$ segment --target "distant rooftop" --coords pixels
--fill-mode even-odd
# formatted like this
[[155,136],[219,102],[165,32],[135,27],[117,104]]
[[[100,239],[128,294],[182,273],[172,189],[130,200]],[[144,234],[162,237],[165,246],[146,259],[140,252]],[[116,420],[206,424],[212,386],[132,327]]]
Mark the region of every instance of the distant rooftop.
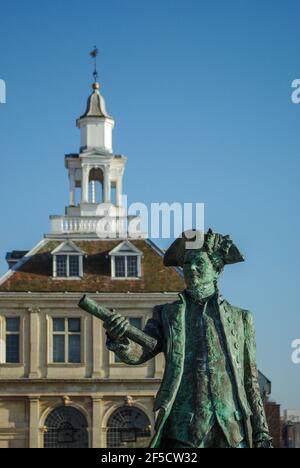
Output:
[[15,250],[11,252],[8,252],[6,255],[6,260],[9,266],[9,268],[11,268],[23,258],[28,252],[28,249],[27,251],[21,250],[23,251]]

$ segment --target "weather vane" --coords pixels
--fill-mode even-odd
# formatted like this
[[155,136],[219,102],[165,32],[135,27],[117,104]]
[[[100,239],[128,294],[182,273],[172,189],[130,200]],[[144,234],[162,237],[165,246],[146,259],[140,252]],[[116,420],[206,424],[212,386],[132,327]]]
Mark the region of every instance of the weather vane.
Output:
[[97,57],[99,53],[97,46],[94,46],[94,48],[90,55],[94,60],[94,70],[93,74],[95,82],[97,82],[98,75],[97,64]]

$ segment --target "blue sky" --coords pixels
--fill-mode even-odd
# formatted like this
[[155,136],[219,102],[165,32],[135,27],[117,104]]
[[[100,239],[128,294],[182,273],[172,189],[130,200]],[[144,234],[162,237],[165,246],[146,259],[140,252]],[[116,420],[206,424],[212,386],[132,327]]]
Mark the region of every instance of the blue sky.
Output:
[[0,26],[0,77],[7,83],[7,105],[0,105],[0,180],[2,215],[0,239],[0,273],[6,272],[5,253],[12,249],[30,249],[49,229],[48,215],[62,213],[68,201],[68,183],[63,154],[78,151],[79,134],[74,121],[83,112],[90,89],[92,64],[88,54],[94,43],[100,48],[100,80],[108,109],[118,123],[113,137],[115,150],[129,157],[124,186],[130,202],[204,202],[206,206],[206,226],[231,235],[248,258],[245,264],[228,267],[222,280],[222,292],[234,304],[252,310],[256,316],[259,366],[273,382],[273,397],[285,407],[300,407],[300,367],[291,363],[291,341],[300,337],[299,258],[299,197],[300,107],[291,103],[291,82],[300,77],[299,38],[299,1],[243,0],[214,1],[186,0],[164,0],[56,1],[13,1],[1,3]]

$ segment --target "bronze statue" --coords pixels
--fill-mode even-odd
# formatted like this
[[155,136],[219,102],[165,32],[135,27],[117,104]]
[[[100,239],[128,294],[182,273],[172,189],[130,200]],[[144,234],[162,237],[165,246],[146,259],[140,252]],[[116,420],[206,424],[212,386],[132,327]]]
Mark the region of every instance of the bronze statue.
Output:
[[[143,333],[135,334],[127,319],[114,312],[105,317],[105,327],[108,335],[107,346],[125,363],[132,365],[139,365],[151,359],[161,352],[165,353],[166,366],[163,380],[155,402],[154,411],[158,411],[154,436],[150,448],[272,448],[271,440],[259,388],[256,360],[256,344],[253,317],[250,312],[230,305],[226,300],[221,299],[218,288],[218,279],[225,265],[241,262],[244,258],[228,236],[222,236],[209,230],[205,236],[204,245],[199,249],[188,250],[186,243],[188,239],[185,234],[174,242],[165,255],[164,262],[166,266],[183,268],[186,285],[186,289],[175,303],[155,307],[152,319],[148,321],[144,330],[147,339],[143,342]],[[91,305],[81,303],[82,307],[93,313]]]

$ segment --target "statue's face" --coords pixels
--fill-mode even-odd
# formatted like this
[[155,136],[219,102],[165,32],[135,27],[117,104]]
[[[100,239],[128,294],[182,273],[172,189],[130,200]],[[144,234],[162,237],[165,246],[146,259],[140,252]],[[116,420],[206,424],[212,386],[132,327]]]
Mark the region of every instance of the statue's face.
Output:
[[183,268],[184,272],[185,281],[188,287],[195,287],[215,282],[218,279],[219,275],[216,271],[207,253],[197,250],[190,250],[186,251]]

